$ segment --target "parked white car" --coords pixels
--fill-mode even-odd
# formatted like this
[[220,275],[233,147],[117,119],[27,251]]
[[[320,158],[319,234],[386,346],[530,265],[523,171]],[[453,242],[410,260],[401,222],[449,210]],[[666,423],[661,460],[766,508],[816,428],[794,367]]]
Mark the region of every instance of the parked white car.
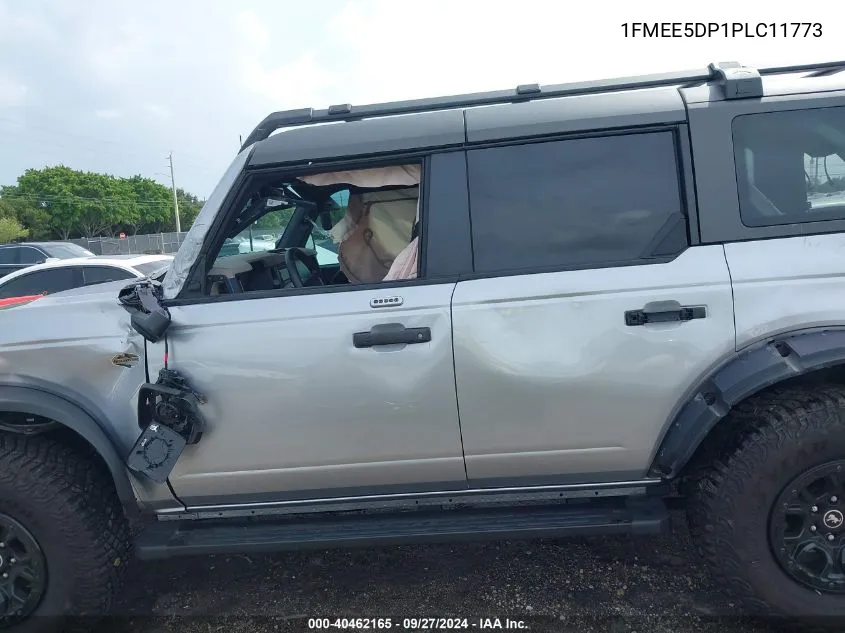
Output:
[[125,279],[163,276],[174,257],[170,255],[113,255],[70,258],[33,265],[0,278],[0,300],[14,297],[51,294],[78,287]]

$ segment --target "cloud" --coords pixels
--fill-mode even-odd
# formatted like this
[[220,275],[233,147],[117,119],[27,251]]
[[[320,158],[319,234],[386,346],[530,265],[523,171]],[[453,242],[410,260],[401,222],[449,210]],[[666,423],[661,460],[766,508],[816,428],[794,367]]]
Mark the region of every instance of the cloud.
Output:
[[28,91],[28,87],[10,75],[5,73],[0,68],[0,107],[12,107],[21,106],[25,103]]
[[158,118],[168,118],[172,116],[170,109],[164,106],[156,104],[149,104],[144,107],[144,111],[153,117]]
[[114,109],[99,109],[94,112],[94,116],[99,119],[103,119],[107,120],[121,118],[122,114],[120,110]]
[[[141,6],[104,0],[81,2],[0,0],[0,109],[0,117],[20,117],[23,126],[15,153],[0,154],[0,184],[13,181],[23,169],[46,161],[129,174],[161,172],[161,156],[172,148],[185,187],[201,194],[209,192],[237,149],[237,140],[273,110],[345,103],[355,104],[507,88],[530,82],[551,83],[700,67],[715,59],[736,59],[746,63],[785,64],[838,58],[845,27],[832,18],[820,17],[825,30],[822,38],[794,39],[703,38],[697,39],[625,38],[621,26],[625,21],[761,21],[757,6],[722,0],[703,5],[655,0],[646,4],[614,0],[590,3],[566,3],[549,0],[428,0],[424,3],[394,0],[323,0],[311,3],[246,0],[239,4],[226,0],[149,0]],[[768,3],[765,22],[792,22],[795,4],[774,0]]]

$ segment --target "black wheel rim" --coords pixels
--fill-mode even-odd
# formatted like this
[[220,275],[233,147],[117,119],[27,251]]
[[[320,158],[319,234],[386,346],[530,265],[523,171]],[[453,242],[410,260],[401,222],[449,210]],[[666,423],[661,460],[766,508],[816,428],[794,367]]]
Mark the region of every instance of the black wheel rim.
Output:
[[0,627],[8,626],[26,618],[34,611],[40,602],[46,589],[47,574],[46,561],[40,546],[30,532],[20,522],[0,512]]
[[845,594],[845,461],[834,461],[817,466],[795,478],[783,491],[774,506],[770,522],[770,542],[779,564],[790,577],[807,587],[822,592],[838,594]]

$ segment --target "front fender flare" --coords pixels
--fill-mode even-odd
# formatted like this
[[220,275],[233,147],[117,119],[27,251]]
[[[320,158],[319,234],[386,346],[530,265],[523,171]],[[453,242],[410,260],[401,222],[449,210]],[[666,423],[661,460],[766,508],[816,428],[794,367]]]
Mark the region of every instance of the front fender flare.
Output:
[[759,391],[788,379],[829,367],[845,364],[845,330],[839,328],[783,334],[743,350],[704,379],[674,417],[659,446],[649,471],[650,476],[674,478],[687,463],[708,434],[733,406]]
[[112,442],[94,418],[82,408],[68,400],[48,392],[28,387],[8,386],[0,386],[0,412],[11,412],[26,413],[44,417],[55,421],[72,430],[87,441],[102,458],[110,471],[120,501],[126,506],[135,504],[135,496],[124,464]]

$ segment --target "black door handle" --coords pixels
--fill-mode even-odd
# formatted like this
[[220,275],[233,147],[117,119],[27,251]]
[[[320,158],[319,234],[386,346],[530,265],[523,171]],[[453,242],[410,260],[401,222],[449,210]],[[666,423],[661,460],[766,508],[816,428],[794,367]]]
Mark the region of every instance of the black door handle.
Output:
[[706,308],[703,306],[678,306],[680,307],[663,310],[649,310],[645,309],[635,310],[630,310],[625,312],[625,324],[628,326],[640,326],[649,323],[674,322],[683,322],[695,319],[701,319],[706,318]]
[[407,328],[400,323],[378,324],[367,332],[358,332],[353,334],[353,345],[357,348],[367,348],[377,346],[400,344],[417,344],[431,341],[431,332],[429,327]]

